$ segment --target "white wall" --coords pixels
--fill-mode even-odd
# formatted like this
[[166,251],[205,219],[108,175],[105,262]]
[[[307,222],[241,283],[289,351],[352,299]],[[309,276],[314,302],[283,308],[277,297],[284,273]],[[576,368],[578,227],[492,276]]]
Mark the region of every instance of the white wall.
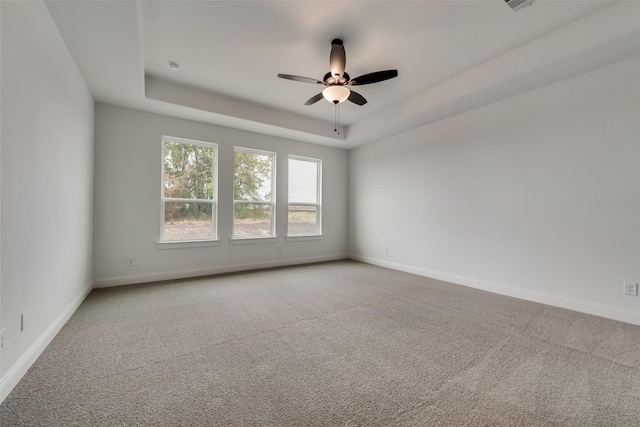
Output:
[[640,69],[640,56],[496,103],[352,151],[350,157],[350,253],[356,259],[497,292],[640,324],[640,298],[622,295],[623,280],[640,281]]
[[[97,104],[96,111],[94,234],[94,283],[96,287],[110,286],[273,266],[345,258],[347,253],[348,177],[348,151],[281,139],[217,126],[111,106]],[[219,245],[211,247],[183,248],[166,250],[156,248],[160,233],[161,149],[161,135],[213,142],[219,145]],[[272,243],[230,244],[232,225],[233,151],[235,145],[275,152],[277,156],[277,241]],[[287,179],[287,158],[289,154],[299,155],[323,159],[323,222],[324,236],[319,240],[287,241],[283,235],[286,227]],[[127,266],[127,257],[134,257],[134,266]]]
[[[43,2],[15,2],[1,1],[1,93],[1,215],[1,328],[6,328],[6,346],[1,355],[1,400],[5,397],[89,292],[92,278],[91,260],[92,242],[93,146],[94,102]],[[20,315],[26,312],[25,330],[20,331]]]

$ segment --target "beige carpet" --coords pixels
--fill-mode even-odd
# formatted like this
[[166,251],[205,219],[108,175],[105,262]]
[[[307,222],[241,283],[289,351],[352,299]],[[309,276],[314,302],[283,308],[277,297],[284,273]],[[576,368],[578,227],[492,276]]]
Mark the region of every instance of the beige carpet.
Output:
[[640,327],[497,295],[356,262],[345,261],[172,282],[94,290],[0,408],[1,426],[518,426],[640,426]]

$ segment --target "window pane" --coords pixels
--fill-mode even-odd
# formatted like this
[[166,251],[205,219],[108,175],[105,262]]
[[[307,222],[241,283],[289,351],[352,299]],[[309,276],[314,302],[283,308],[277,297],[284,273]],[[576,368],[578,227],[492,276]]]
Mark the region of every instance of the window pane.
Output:
[[167,141],[164,146],[164,198],[213,199],[214,195],[214,175],[213,164],[215,156],[215,148]]
[[288,210],[288,236],[302,236],[317,235],[319,234],[317,208],[316,206],[305,206],[289,205]]
[[290,158],[288,163],[289,169],[289,203],[317,203],[318,199],[317,191],[318,189],[317,181],[318,177],[318,162],[295,159]]
[[210,239],[214,238],[213,230],[212,203],[205,203],[165,202],[164,207],[164,241],[197,240]]
[[287,236],[316,236],[321,234],[321,206],[320,181],[322,163],[321,160],[301,158],[294,156],[290,156],[288,160],[288,223]]
[[270,201],[272,197],[272,183],[273,155],[255,153],[240,151],[234,152],[234,200],[251,201]]
[[234,207],[234,224],[233,237],[265,237],[272,236],[271,221],[271,205],[267,204],[258,204],[236,203]]

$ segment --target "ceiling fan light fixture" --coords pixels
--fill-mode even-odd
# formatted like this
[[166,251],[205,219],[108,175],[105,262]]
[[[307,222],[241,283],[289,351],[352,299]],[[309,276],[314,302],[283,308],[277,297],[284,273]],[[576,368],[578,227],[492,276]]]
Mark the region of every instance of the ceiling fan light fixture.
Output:
[[351,93],[349,89],[343,86],[337,85],[333,85],[326,88],[321,92],[326,100],[334,104],[338,104],[343,102],[348,99]]

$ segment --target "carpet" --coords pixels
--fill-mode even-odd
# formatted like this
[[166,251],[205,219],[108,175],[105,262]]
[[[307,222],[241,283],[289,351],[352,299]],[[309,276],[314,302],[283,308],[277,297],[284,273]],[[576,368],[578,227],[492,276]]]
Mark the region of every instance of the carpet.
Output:
[[640,426],[640,327],[593,316],[480,291],[432,279],[352,261],[340,261],[167,282],[93,290],[0,407],[1,426],[513,426]]

